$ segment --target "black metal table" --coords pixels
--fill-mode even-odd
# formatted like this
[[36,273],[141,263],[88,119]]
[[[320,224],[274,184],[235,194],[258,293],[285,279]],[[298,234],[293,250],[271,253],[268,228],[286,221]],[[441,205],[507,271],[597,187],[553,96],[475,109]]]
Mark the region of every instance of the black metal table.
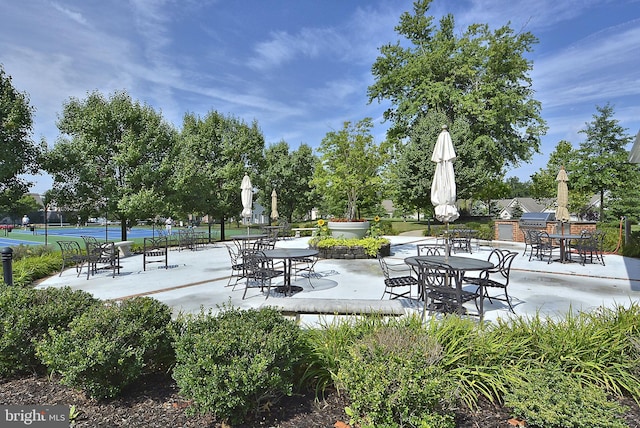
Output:
[[253,241],[259,240],[260,239],[265,238],[268,236],[265,234],[245,234],[243,235],[235,235],[231,238],[235,241],[240,241],[240,245],[237,246],[241,249],[247,248],[248,245]]
[[301,248],[276,248],[274,249],[261,250],[264,256],[270,259],[282,259],[284,267],[284,283],[282,287],[278,287],[276,290],[286,295],[292,295],[294,290],[296,292],[302,291],[302,287],[292,286],[291,283],[291,270],[292,260],[302,258],[315,256],[319,253],[317,249]]
[[558,260],[562,263],[570,262],[571,261],[567,254],[567,248],[569,241],[574,240],[579,240],[585,238],[581,235],[571,234],[548,234],[549,238],[555,240],[559,241],[560,259]]
[[[494,268],[494,264],[486,260],[477,259],[468,257],[454,256],[445,256],[417,256],[409,257],[404,259],[405,263],[413,267],[419,267],[421,261],[439,264],[446,264],[455,274],[456,289],[458,296],[458,302],[461,301],[463,277],[466,271],[481,271]],[[480,298],[479,314],[481,318],[483,314],[483,302]],[[462,306],[458,306],[458,313],[462,314],[463,310]]]

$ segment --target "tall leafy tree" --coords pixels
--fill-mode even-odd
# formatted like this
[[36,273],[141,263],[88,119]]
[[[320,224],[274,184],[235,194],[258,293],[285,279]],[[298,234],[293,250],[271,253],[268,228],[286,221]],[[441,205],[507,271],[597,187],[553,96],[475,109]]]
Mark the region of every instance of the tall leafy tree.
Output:
[[177,147],[177,158],[172,179],[179,204],[184,212],[197,213],[209,216],[210,220],[219,220],[221,225],[221,239],[225,239],[225,221],[232,217],[239,217],[242,210],[240,187],[244,173],[251,177],[253,186],[259,185],[258,175],[263,165],[264,138],[256,122],[249,125],[236,117],[226,117],[216,111],[211,111],[203,118],[190,113],[184,116],[182,129]]
[[[469,125],[468,134],[454,142],[460,154],[459,169],[463,175],[466,168],[483,170],[472,175],[479,179],[469,183],[466,193],[473,194],[481,189],[485,183],[503,177],[505,168],[529,160],[539,148],[539,139],[546,129],[540,114],[541,104],[535,99],[529,74],[533,64],[524,56],[538,40],[529,32],[515,33],[508,25],[491,32],[486,24],[471,24],[459,37],[454,31],[454,19],[451,14],[441,18],[438,29],[433,24],[433,17],[427,15],[431,0],[418,0],[413,3],[413,14],[404,12],[395,30],[404,40],[380,47],[381,54],[371,68],[376,81],[368,89],[369,102],[389,100],[392,104],[384,113],[385,119],[392,122],[389,131],[389,139],[397,143],[408,135],[419,119],[430,111],[435,110],[445,115],[450,125],[463,118]],[[473,156],[467,160],[463,155]]]
[[259,200],[264,207],[271,207],[271,193],[275,188],[277,195],[277,205],[279,217],[288,219],[289,222],[293,221],[294,215],[302,217],[313,208],[312,191],[311,183],[315,166],[317,161],[310,146],[303,144],[295,151],[290,152],[288,144],[284,141],[269,146],[265,151],[265,168],[261,173],[262,187],[259,193]]
[[0,64],[0,145],[2,149],[0,153],[0,211],[9,211],[12,205],[21,198],[31,184],[20,175],[28,173],[36,173],[39,168],[39,160],[40,148],[31,140],[33,108],[29,104],[29,98],[27,94],[18,91],[13,86],[11,77],[5,73],[4,68]]
[[168,186],[172,166],[171,155],[176,136],[175,130],[151,107],[132,100],[126,92],[116,92],[107,98],[97,91],[89,94],[84,101],[73,97],[63,105],[63,112],[57,124],[61,134],[54,148],[47,154],[46,169],[54,178],[52,197],[58,205],[84,212],[92,211],[97,214],[106,214],[121,221],[121,239],[126,239],[128,225],[131,221],[155,216],[166,205],[167,197],[171,192]]
[[568,185],[569,191],[569,202],[568,206],[571,213],[576,213],[581,217],[586,217],[591,208],[588,203],[593,193],[593,189],[583,188],[577,184],[577,171],[579,171],[578,160],[578,151],[574,149],[571,143],[565,140],[561,140],[550,155],[546,167],[542,168],[531,176],[532,180],[531,193],[533,197],[540,199],[557,197],[557,183],[556,178],[561,167],[564,167],[569,177]]
[[[479,196],[477,190],[473,196],[472,189],[478,187],[482,189],[486,187],[487,179],[487,168],[480,167],[483,161],[479,153],[480,147],[459,143],[468,139],[469,133],[469,123],[462,118],[457,118],[454,123],[449,123],[445,114],[434,109],[428,112],[417,120],[409,131],[409,136],[404,143],[395,145],[395,156],[390,168],[394,204],[410,203],[413,209],[427,213],[433,213],[433,208],[430,197],[431,186],[435,169],[435,164],[431,159],[434,147],[444,124],[448,126],[457,156],[454,162],[457,186],[457,195],[459,199],[464,199]],[[478,166],[473,164],[472,159],[477,159]],[[477,186],[480,182],[485,183],[484,187]]]
[[557,144],[554,150],[550,155],[546,167],[539,170],[531,176],[532,182],[531,191],[534,198],[552,198],[556,197],[557,191],[557,187],[556,176],[563,165],[570,175],[575,168],[576,157],[577,153],[573,148],[572,144],[565,140],[560,140]]
[[321,155],[319,164],[315,171],[312,184],[318,187],[329,206],[332,214],[344,215],[347,220],[354,220],[359,216],[358,205],[359,201],[373,201],[381,197],[382,183],[381,170],[388,158],[384,148],[375,144],[371,130],[373,126],[371,118],[366,118],[356,123],[344,122],[342,130],[328,132],[322,141],[318,151]]
[[530,192],[531,182],[521,182],[518,177],[511,177],[506,180],[506,185],[509,189],[509,197],[517,198],[520,197],[530,197]]
[[593,115],[593,120],[585,124],[586,128],[580,131],[587,137],[580,145],[577,156],[576,168],[572,178],[576,188],[586,192],[598,193],[600,200],[599,220],[604,220],[606,202],[604,196],[608,193],[616,194],[627,182],[634,183],[638,186],[639,179],[637,166],[628,163],[629,153],[624,147],[631,142],[632,138],[614,117],[614,107],[608,103],[604,106],[596,106],[597,113]]

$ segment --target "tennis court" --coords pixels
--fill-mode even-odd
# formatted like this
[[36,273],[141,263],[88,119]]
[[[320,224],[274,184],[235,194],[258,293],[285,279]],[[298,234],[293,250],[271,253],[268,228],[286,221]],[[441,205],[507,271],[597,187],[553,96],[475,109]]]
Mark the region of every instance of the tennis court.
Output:
[[19,244],[32,245],[42,245],[42,242],[24,240],[1,237],[0,238],[0,247],[4,248],[5,247],[15,247],[21,245]]
[[[113,241],[121,241],[121,230],[119,225],[108,226],[108,229],[103,226],[101,227],[83,227],[79,228],[71,227],[49,227],[47,232],[49,236],[62,236],[79,238],[82,236],[92,236],[100,240]],[[150,237],[154,236],[154,230],[147,228],[138,228],[134,227],[127,232],[127,238],[132,239]],[[41,228],[36,230],[37,235],[44,235],[45,231]],[[155,235],[159,234],[157,228],[155,231]]]
[[[81,241],[81,236],[91,236],[101,241],[111,241],[116,242],[121,241],[121,230],[119,225],[109,225],[108,229],[105,225],[88,226],[78,228],[74,226],[59,226],[49,225],[46,231],[42,226],[38,226],[33,233],[29,230],[15,229],[9,233],[7,237],[0,237],[0,247],[11,246],[17,246],[21,244],[34,245],[43,245],[46,233],[48,245],[55,245],[55,240],[66,239],[76,239]],[[134,227],[127,231],[127,239],[142,242],[143,238],[149,237],[158,236],[160,228],[143,227]],[[219,230],[212,230],[212,239],[216,239],[219,234]],[[227,232],[228,237],[233,235],[233,230]],[[174,229],[174,234],[177,234],[180,230]],[[199,229],[203,231],[207,229]]]
[[[93,236],[99,240],[116,241],[121,241],[121,231],[119,226],[115,225],[106,229],[103,226],[75,228],[77,227],[55,227],[49,226],[46,230],[43,228],[38,228],[33,232],[26,230],[15,229],[6,236],[0,238],[0,247],[4,247],[8,246],[13,247],[23,244],[28,245],[43,245],[46,233],[49,245],[55,245],[55,240],[66,239],[74,239],[81,240],[81,236]],[[145,228],[134,228],[127,232],[128,239],[151,237],[154,233],[157,235],[157,230]]]

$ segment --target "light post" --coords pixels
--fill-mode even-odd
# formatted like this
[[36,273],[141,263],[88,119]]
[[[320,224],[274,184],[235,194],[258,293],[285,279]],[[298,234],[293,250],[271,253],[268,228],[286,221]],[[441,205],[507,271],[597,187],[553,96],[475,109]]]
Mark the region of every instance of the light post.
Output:
[[47,218],[48,204],[45,203],[44,206],[44,216],[45,236],[45,248],[48,244],[48,222]]
[[108,199],[107,197],[105,204],[105,242],[109,241],[108,240]]

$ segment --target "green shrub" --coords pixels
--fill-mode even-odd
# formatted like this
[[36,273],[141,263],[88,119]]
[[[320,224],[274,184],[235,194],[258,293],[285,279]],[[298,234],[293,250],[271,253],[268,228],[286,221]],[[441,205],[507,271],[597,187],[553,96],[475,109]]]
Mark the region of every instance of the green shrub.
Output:
[[173,374],[182,395],[194,402],[189,412],[211,413],[218,419],[235,423],[242,421],[252,412],[257,412],[262,406],[275,402],[284,395],[291,395],[295,378],[294,372],[298,369],[302,350],[299,327],[292,321],[286,319],[273,309],[245,310],[226,308],[217,317],[205,312],[179,320],[175,338],[176,364]]
[[170,338],[171,311],[167,305],[151,298],[135,298],[126,301],[92,308],[70,323],[68,331],[61,332],[50,330],[48,337],[39,343],[37,351],[44,364],[52,370],[62,375],[61,383],[86,390],[92,397],[105,398],[117,396],[124,387],[130,384],[143,374],[156,370],[165,369],[174,361]]
[[13,251],[12,258],[14,262],[27,258],[32,257],[38,257],[51,254],[56,254],[52,246],[19,244],[21,245],[11,247]]
[[449,394],[453,389],[450,377],[437,363],[442,357],[442,349],[438,343],[418,328],[409,328],[391,324],[376,331],[360,340],[340,356],[337,384],[347,392],[351,400],[350,406],[346,410],[351,418],[351,423],[365,427],[454,427],[454,417],[446,405],[454,400]]
[[565,371],[581,378],[583,383],[588,383],[598,386],[608,393],[618,395],[628,393],[635,397],[640,396],[640,380],[635,373],[640,363],[632,339],[640,337],[640,305],[633,303],[629,307],[601,308],[595,311],[575,313],[569,312],[564,318],[558,319],[536,316],[525,318],[516,318],[509,322],[499,321],[492,333],[498,342],[517,345],[511,347],[511,362],[524,370],[548,362],[556,364]]
[[50,329],[58,331],[64,330],[73,319],[99,302],[89,294],[83,291],[73,291],[70,287],[39,289],[3,286],[0,289],[0,376],[22,373],[42,371],[43,368],[35,352],[35,342],[41,339]]
[[478,239],[487,240],[493,240],[495,236],[494,226],[494,222],[492,221],[487,223],[473,222],[468,222],[465,227],[472,230],[477,230],[478,232],[476,236]]
[[34,255],[21,258],[13,263],[13,285],[24,287],[32,284],[35,280],[46,277],[59,270],[62,263],[60,253],[50,252],[39,255]]
[[640,258],[640,231],[635,231],[631,233],[630,240],[626,242],[622,249],[622,255],[629,257]]
[[302,336],[305,346],[303,353],[305,370],[300,380],[302,386],[315,388],[317,397],[322,395],[327,388],[333,386],[339,369],[339,357],[358,340],[386,324],[383,317],[374,315],[360,318],[335,317],[329,322],[321,320],[319,328],[302,330]]
[[526,427],[553,428],[557,427],[588,428],[622,428],[627,426],[622,417],[626,408],[608,400],[604,391],[596,386],[582,383],[579,377],[565,371],[560,367],[548,364],[526,372],[520,382],[512,384],[512,389],[504,395],[505,406],[512,408],[514,417],[526,420]]
[[366,254],[370,256],[375,257],[382,246],[391,243],[387,238],[380,238],[366,237],[361,239],[351,238],[333,238],[331,237],[327,238],[315,237],[309,240],[309,245],[313,247],[322,248],[329,248],[337,246],[341,246],[350,248],[355,247],[360,247],[364,248]]

